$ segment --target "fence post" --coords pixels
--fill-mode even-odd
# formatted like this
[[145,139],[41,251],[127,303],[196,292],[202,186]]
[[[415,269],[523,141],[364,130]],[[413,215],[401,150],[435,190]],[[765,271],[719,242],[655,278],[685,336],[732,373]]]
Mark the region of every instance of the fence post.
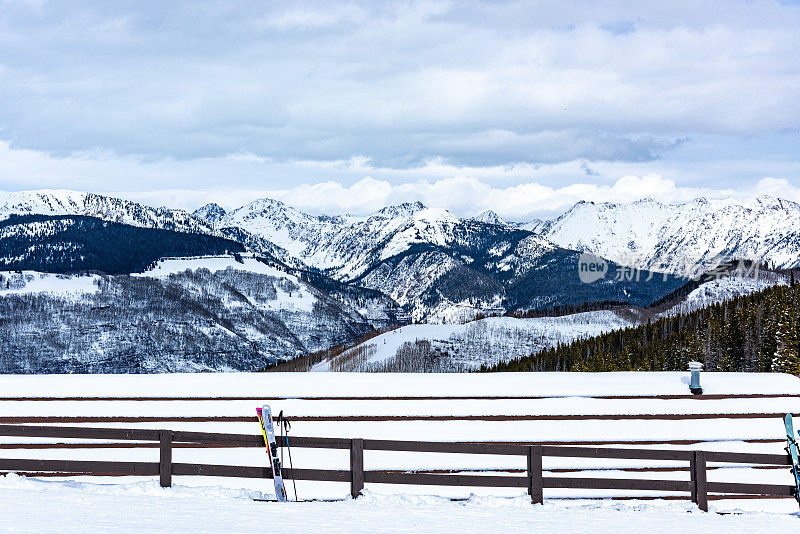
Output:
[[693,466],[692,466],[695,501],[700,509],[706,513],[708,510],[707,482],[706,463],[706,455],[705,451],[694,451],[693,456]]
[[364,487],[364,471],[363,448],[363,439],[358,438],[356,439],[351,439],[350,454],[351,486],[351,494],[353,498],[357,498],[360,494]]
[[693,450],[690,459],[690,464],[689,468],[690,474],[691,502],[697,504],[697,489],[696,468],[695,455]]
[[159,470],[161,487],[171,487],[172,469],[172,448],[173,432],[169,430],[159,431],[160,451]]
[[542,445],[528,446],[527,457],[528,492],[531,498],[533,504],[543,504],[543,483],[542,460]]

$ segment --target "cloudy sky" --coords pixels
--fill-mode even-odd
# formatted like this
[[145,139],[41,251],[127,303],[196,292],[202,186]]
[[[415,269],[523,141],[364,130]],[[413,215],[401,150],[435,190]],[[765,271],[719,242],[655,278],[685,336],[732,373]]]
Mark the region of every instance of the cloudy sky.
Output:
[[696,196],[773,194],[800,201],[800,3],[787,1],[475,2],[146,2],[87,2],[0,0],[0,190],[68,189],[113,193],[152,204],[194,209],[210,199],[233,208],[262,195],[278,198],[311,212],[368,212],[390,203],[417,199],[467,216],[489,208],[517,220],[560,212],[578,200],[627,201],[646,196],[675,202]]

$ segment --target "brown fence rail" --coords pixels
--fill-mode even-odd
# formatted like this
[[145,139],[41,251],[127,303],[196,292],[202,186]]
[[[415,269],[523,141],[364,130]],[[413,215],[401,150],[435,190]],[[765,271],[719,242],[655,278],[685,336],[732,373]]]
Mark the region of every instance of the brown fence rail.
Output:
[[[358,496],[366,483],[454,486],[527,488],[533,502],[543,503],[543,490],[553,488],[685,492],[704,511],[708,510],[709,493],[746,497],[785,497],[793,495],[794,487],[789,485],[719,482],[707,482],[707,462],[745,464],[761,466],[791,466],[789,455],[706,451],[560,446],[553,445],[486,442],[446,442],[308,437],[278,437],[279,445],[301,448],[341,449],[350,451],[350,470],[310,469],[282,469],[284,477],[310,481],[350,482],[352,497]],[[263,447],[263,437],[259,435],[164,430],[10,425],[0,425],[0,436],[48,438],[116,440],[139,442],[157,442],[160,452],[159,462],[139,462],[23,459],[0,458],[0,471],[58,475],[159,476],[162,487],[171,486],[171,476],[213,476],[247,478],[272,478],[269,467],[176,463],[172,462],[172,448],[184,444],[206,446]],[[524,476],[451,474],[378,470],[364,471],[364,450],[407,452],[448,453],[524,456],[528,459]],[[691,480],[653,480],[634,478],[547,477],[542,467],[542,457],[592,458],[688,462]],[[107,443],[116,447],[120,443]]]
[[307,395],[289,396],[158,396],[16,396],[0,397],[0,402],[11,401],[42,401],[46,402],[59,401],[189,401],[256,401],[279,400],[355,401],[377,401],[381,400],[396,401],[443,400],[536,400],[574,398],[625,400],[711,400],[734,399],[779,398],[800,398],[797,393],[748,393],[740,394],[730,393],[728,394],[669,394],[655,395],[651,394],[629,395],[541,395],[537,396],[523,395],[477,395],[423,396],[313,396]]
[[[473,421],[496,422],[523,421],[567,421],[602,420],[629,421],[652,420],[694,420],[717,419],[765,419],[782,418],[785,413],[731,413],[663,413],[631,414],[514,414],[496,415],[492,414],[476,415],[349,415],[295,415],[291,417],[292,422],[399,422],[422,421],[430,422],[451,421]],[[232,423],[251,422],[253,418],[247,415],[213,416],[34,416],[19,415],[21,416],[0,416],[0,424],[84,423],[169,423],[173,422],[210,423]],[[281,420],[276,417],[276,422]]]

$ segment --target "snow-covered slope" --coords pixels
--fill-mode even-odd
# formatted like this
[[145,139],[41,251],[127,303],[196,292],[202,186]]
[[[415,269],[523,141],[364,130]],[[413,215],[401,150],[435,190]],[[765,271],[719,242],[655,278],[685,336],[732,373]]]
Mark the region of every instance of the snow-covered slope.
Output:
[[733,276],[728,276],[707,281],[701,284],[672,307],[660,315],[674,315],[688,313],[718,303],[733,299],[733,298],[758,292],[775,285],[788,285],[787,277],[770,272],[763,272],[756,276],[751,277]]
[[788,284],[787,276],[771,271],[754,271],[732,270],[729,275],[711,279],[699,284],[693,281],[678,290],[666,301],[648,309],[617,305],[611,310],[601,310],[554,317],[523,319],[507,317],[492,317],[461,324],[477,311],[466,307],[459,316],[455,307],[448,307],[449,314],[443,317],[448,324],[417,324],[405,326],[364,342],[344,352],[330,361],[318,364],[314,370],[357,371],[462,371],[536,353],[544,349],[571,342],[577,339],[597,336],[611,330],[637,325],[654,318],[686,313],[741,296],[761,291],[771,286]]
[[538,232],[562,247],[588,251],[619,263],[646,269],[694,276],[716,266],[721,260],[747,258],[773,263],[777,266],[786,268],[800,266],[800,204],[776,198],[763,196],[755,199],[697,199],[680,204],[663,204],[650,199],[624,204],[581,202],[556,220],[531,225],[530,229]]
[[264,294],[256,288],[253,294],[243,294],[249,303],[269,310],[285,312],[300,312],[311,313],[316,303],[324,297],[319,291],[315,291],[310,285],[296,277],[258,260],[251,255],[244,254],[237,256],[215,256],[180,258],[163,258],[151,269],[132,276],[164,279],[190,273],[194,274],[201,270],[206,270],[213,274],[223,271],[234,272],[239,271],[281,280],[286,283],[276,285],[273,298],[265,298]]
[[[132,276],[82,276],[50,275],[34,272],[0,273],[0,314],[4,323],[0,336],[3,357],[0,361],[0,373],[89,372],[121,373],[241,370],[259,370],[268,365],[356,339],[377,326],[345,298],[336,299],[307,282],[248,255],[164,259],[148,271]],[[370,301],[364,298],[360,303],[365,308]]]
[[527,355],[580,338],[595,336],[607,331],[636,324],[631,320],[624,318],[613,311],[603,310],[556,317],[521,319],[506,317],[492,317],[456,325],[434,324],[419,324],[409,325],[387,332],[353,347],[331,360],[317,365],[313,371],[456,371],[473,370],[483,365],[491,366],[499,362]]
[[[396,304],[389,299],[368,290],[343,284],[328,288],[324,291],[282,267],[280,268],[250,253],[234,255],[172,258],[163,258],[152,268],[142,273],[136,273],[132,276],[162,279],[167,279],[181,275],[205,270],[213,274],[236,272],[245,272],[267,278],[281,280],[272,296],[268,288],[249,288],[253,294],[244,291],[244,295],[250,303],[274,311],[279,311],[284,315],[292,313],[324,315],[327,307],[332,306],[345,314],[345,318],[357,322],[364,322],[375,328],[395,324],[397,319],[391,314]],[[329,347],[314,343],[310,350],[319,350]],[[335,328],[337,325],[328,325],[327,328]]]

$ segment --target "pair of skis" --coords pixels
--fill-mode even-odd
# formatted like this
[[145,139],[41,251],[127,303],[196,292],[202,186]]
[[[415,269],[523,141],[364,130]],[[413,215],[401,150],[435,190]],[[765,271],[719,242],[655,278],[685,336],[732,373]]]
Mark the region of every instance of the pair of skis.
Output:
[[792,465],[791,469],[795,480],[795,496],[800,504],[800,454],[798,451],[798,443],[794,436],[794,431],[792,418],[792,414],[787,414],[784,419],[788,443],[787,450],[791,458]]
[[282,475],[281,463],[278,454],[278,450],[273,423],[271,409],[267,404],[261,408],[257,408],[256,410],[270,462],[277,500],[284,503],[288,500]]

